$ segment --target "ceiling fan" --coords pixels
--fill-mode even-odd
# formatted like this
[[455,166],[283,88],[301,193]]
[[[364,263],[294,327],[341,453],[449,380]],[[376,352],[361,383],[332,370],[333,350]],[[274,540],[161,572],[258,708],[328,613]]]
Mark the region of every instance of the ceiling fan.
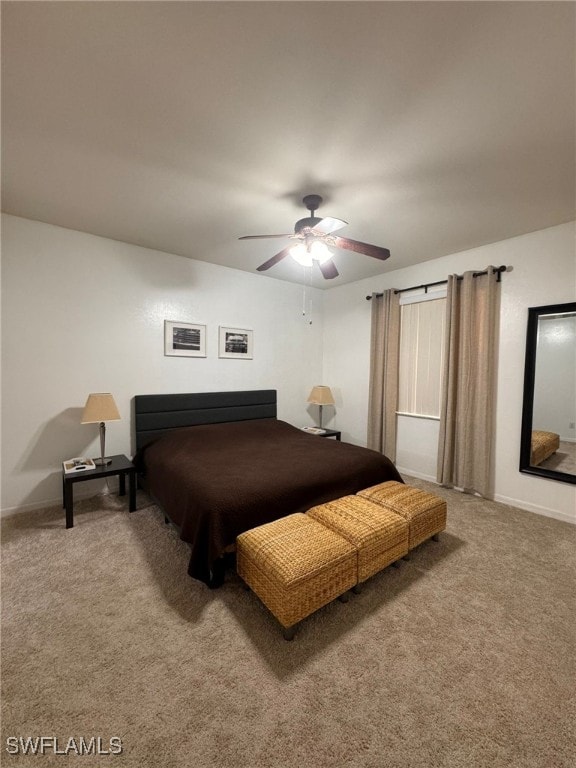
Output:
[[263,235],[242,236],[238,239],[290,238],[296,240],[296,244],[285,248],[258,267],[257,271],[265,271],[276,264],[289,255],[304,266],[311,266],[316,261],[325,279],[330,279],[337,277],[339,273],[332,259],[333,254],[328,247],[334,247],[352,251],[383,260],[387,259],[390,255],[390,251],[385,248],[342,237],[332,234],[347,225],[345,221],[331,217],[319,218],[314,215],[316,211],[322,202],[322,196],[311,194],[303,197],[303,202],[311,215],[296,222],[293,234]]

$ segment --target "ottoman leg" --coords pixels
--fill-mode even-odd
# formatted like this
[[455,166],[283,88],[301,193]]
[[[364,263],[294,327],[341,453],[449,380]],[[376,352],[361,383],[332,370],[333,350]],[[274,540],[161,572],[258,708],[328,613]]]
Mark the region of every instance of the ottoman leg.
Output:
[[440,539],[438,532],[431,537],[433,541],[434,541],[438,542]]
[[295,636],[298,624],[295,624],[289,627],[282,627],[282,635],[286,641],[292,641]]
[[400,560],[397,560],[393,562],[392,565],[394,568],[400,568],[401,565]]
[[409,554],[407,554],[403,556],[403,558],[405,561],[409,561],[411,558]]
[[357,584],[352,588],[352,592],[357,595],[361,593],[362,592],[362,588],[361,584]]
[[343,603],[347,603],[349,600],[349,592],[345,592],[338,597],[339,601]]

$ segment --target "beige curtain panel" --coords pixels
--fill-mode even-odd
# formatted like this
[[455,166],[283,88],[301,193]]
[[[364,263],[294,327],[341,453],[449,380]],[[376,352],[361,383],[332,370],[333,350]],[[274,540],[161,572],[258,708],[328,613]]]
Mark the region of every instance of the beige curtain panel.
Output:
[[491,265],[483,275],[475,277],[473,272],[466,272],[459,281],[457,274],[449,276],[447,289],[446,326],[437,474],[437,481],[443,485],[460,488],[490,498],[493,494],[493,455],[499,300],[499,283]]
[[398,373],[400,330],[400,312],[399,295],[392,289],[388,289],[380,296],[373,292],[371,304],[371,347],[367,446],[384,454],[394,462],[396,457],[396,415],[398,396]]

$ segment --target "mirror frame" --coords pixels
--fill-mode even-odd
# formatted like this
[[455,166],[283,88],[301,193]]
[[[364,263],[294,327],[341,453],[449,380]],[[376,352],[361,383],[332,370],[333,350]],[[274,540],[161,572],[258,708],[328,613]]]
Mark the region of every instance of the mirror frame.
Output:
[[568,483],[576,484],[576,475],[575,475],[530,465],[532,423],[533,419],[534,393],[538,328],[538,319],[543,315],[576,312],[576,302],[529,308],[527,329],[522,418],[520,460],[520,472]]

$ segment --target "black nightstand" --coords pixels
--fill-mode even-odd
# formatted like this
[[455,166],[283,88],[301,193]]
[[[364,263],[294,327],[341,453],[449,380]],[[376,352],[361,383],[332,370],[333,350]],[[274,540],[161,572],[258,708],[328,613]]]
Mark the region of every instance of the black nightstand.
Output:
[[[341,441],[341,431],[323,428],[323,432],[319,433],[307,432],[307,434],[311,434],[315,436],[322,437],[335,437],[337,441]],[[306,432],[305,428],[302,430]]]
[[335,437],[336,441],[341,441],[341,431],[334,430],[330,429],[325,429],[323,433],[317,436],[324,437]]
[[129,511],[133,512],[136,508],[136,468],[125,455],[115,455],[110,457],[111,463],[105,466],[97,466],[96,469],[66,474],[62,469],[63,479],[63,506],[66,511],[66,528],[73,528],[73,487],[75,483],[118,475],[119,479],[119,496],[125,495],[126,491],[125,480],[128,474],[129,486]]

